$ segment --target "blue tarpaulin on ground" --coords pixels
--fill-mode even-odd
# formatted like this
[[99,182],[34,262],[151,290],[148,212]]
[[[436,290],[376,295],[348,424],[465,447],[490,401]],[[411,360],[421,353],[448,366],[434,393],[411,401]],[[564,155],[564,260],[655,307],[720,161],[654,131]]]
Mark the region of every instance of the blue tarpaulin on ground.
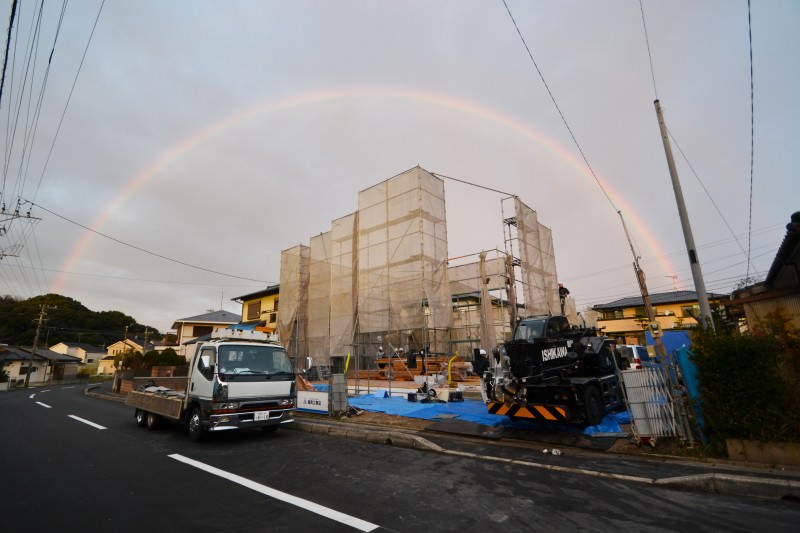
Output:
[[374,394],[367,394],[349,398],[349,405],[363,410],[426,420],[456,419],[492,427],[504,427],[516,429],[543,429],[590,435],[602,433],[621,433],[619,424],[628,422],[627,412],[615,413],[606,416],[601,424],[596,426],[582,427],[570,424],[560,424],[522,421],[512,421],[507,416],[495,415],[488,413],[486,404],[479,400],[466,399],[456,402],[439,402],[423,403],[410,401],[406,398],[395,397],[387,398],[378,397]]

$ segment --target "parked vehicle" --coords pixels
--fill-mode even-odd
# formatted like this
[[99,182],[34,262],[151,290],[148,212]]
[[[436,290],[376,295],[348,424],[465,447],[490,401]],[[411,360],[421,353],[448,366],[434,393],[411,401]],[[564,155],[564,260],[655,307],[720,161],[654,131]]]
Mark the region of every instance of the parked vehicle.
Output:
[[509,416],[513,419],[523,419],[585,423],[589,425],[598,425],[607,412],[622,406],[622,398],[614,355],[615,343],[592,328],[572,327],[564,316],[536,316],[520,320],[515,327],[513,339],[501,346],[498,354],[500,362],[484,373],[490,413]]
[[624,369],[639,370],[643,369],[643,363],[647,363],[651,362],[651,358],[645,346],[637,345],[618,345],[617,349],[619,352],[622,363],[621,367]]
[[152,386],[140,391],[130,391],[125,404],[135,407],[135,418],[138,425],[153,429],[164,419],[182,423],[193,441],[200,441],[206,433],[244,428],[260,428],[268,432],[276,430],[281,424],[292,422],[296,399],[295,377],[290,360],[283,347],[259,332],[226,329],[214,332],[209,340],[199,344],[192,359],[185,387],[176,389]]

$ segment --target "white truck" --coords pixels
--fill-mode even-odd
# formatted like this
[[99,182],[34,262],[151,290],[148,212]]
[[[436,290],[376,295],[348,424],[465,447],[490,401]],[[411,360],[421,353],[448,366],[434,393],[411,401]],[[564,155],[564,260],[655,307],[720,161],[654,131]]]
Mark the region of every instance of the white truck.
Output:
[[135,408],[135,420],[140,427],[156,428],[163,419],[183,423],[192,441],[199,441],[209,432],[259,427],[266,432],[272,432],[282,424],[292,422],[296,401],[296,384],[291,362],[284,348],[275,342],[268,340],[265,333],[254,331],[224,329],[212,333],[211,339],[199,344],[191,361],[185,387],[170,388],[151,386],[132,391],[127,395],[126,404]]

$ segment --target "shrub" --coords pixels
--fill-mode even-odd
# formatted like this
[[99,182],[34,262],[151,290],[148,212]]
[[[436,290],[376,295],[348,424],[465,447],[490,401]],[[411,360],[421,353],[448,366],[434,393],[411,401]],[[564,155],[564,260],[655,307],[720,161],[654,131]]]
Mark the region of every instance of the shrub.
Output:
[[800,434],[797,408],[792,401],[792,394],[786,374],[781,371],[781,363],[784,358],[784,346],[774,334],[741,335],[736,332],[723,331],[716,333],[710,330],[698,330],[693,335],[692,344],[693,360],[697,365],[701,391],[701,405],[707,433],[711,439],[740,438],[770,441],[785,441],[796,440]]

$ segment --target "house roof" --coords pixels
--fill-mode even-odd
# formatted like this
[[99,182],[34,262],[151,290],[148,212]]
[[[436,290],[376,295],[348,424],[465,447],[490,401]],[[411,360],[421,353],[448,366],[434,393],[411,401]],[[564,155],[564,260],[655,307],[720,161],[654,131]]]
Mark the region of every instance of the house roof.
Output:
[[251,300],[279,293],[280,284],[277,284],[268,286],[264,289],[259,291],[232,298],[231,300],[240,303],[247,300]]
[[[698,302],[697,291],[688,291],[684,290],[650,294],[651,305],[677,304],[679,303]],[[645,305],[642,296],[636,296],[634,297],[627,297],[603,304],[599,304],[592,307],[595,310],[606,310],[635,307],[639,307]],[[717,293],[708,293],[707,295],[710,300],[727,298],[729,295]]]
[[[32,347],[0,346],[0,361],[5,363],[16,361],[26,361],[30,360]],[[80,358],[54,352],[48,349],[42,348],[37,348],[34,359],[39,360],[46,360],[52,363],[64,363],[69,364],[73,363],[77,364],[82,362]]]
[[181,319],[175,321],[172,326],[173,329],[177,329],[182,324],[187,323],[204,324],[202,323],[215,324],[234,324],[239,323],[242,315],[223,310],[220,310]]
[[59,343],[71,348],[79,348],[89,353],[106,353],[104,348],[85,343],[75,342],[63,342]]
[[765,279],[765,283],[768,287],[776,289],[800,288],[800,210],[791,215],[790,223],[786,225],[787,232],[784,238],[768,273]]

